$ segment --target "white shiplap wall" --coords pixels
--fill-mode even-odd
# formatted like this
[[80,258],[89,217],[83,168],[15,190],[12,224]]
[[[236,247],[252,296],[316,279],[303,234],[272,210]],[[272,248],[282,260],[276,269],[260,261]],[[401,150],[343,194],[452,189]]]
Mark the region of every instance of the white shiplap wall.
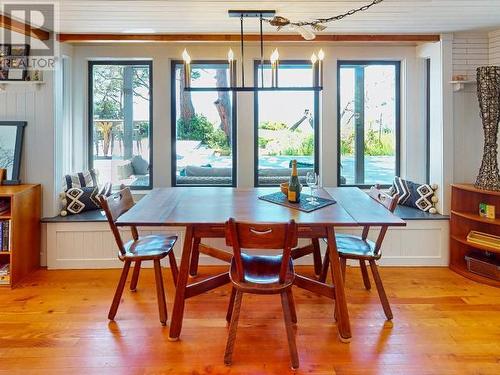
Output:
[[500,29],[489,33],[489,61],[490,65],[500,65]]
[[476,76],[476,70],[478,66],[488,65],[489,61],[489,38],[487,33],[459,33],[454,34],[453,43],[453,75],[465,75],[468,80],[474,80]]
[[54,211],[54,123],[53,118],[54,114],[53,76],[52,72],[45,72],[44,76],[45,84],[39,85],[27,83],[11,85],[7,84],[4,90],[0,91],[0,120],[7,121],[27,121],[27,127],[25,128],[21,169],[21,182],[26,183],[42,183],[43,205],[43,215],[53,215]]

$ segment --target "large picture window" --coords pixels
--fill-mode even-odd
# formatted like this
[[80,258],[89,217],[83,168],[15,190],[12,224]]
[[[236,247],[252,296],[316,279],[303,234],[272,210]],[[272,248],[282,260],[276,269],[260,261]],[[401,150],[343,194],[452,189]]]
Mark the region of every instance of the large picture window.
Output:
[[400,117],[400,62],[386,61],[338,61],[338,105],[339,143],[338,147],[339,153],[338,177],[339,185],[352,185],[366,187],[375,184],[390,185],[395,175],[399,174],[399,139]]
[[236,134],[235,95],[227,91],[217,91],[217,87],[228,87],[229,67],[227,62],[208,61],[191,63],[191,87],[211,87],[215,89],[194,92],[184,91],[184,71],[182,62],[172,62],[172,69],[172,150],[172,185],[177,186],[195,185],[202,186],[236,186],[235,140]]
[[[255,152],[255,186],[272,186],[288,180],[291,172],[291,160],[296,159],[298,163],[298,170],[300,182],[305,183],[305,177],[308,171],[318,171],[318,109],[319,95],[317,91],[300,89],[313,86],[313,70],[310,62],[296,61],[286,61],[280,62],[279,71],[279,86],[292,88],[291,90],[281,91],[259,91],[255,93]],[[264,85],[267,87],[271,86],[271,64],[265,63],[262,70],[260,62],[255,62],[255,79],[260,85],[264,74]],[[297,90],[292,89],[297,86]]]
[[152,187],[152,170],[151,166],[152,150],[152,65],[151,61],[90,61],[89,69],[89,166],[98,170],[100,182],[111,181],[114,186],[125,185],[135,189],[147,189]]

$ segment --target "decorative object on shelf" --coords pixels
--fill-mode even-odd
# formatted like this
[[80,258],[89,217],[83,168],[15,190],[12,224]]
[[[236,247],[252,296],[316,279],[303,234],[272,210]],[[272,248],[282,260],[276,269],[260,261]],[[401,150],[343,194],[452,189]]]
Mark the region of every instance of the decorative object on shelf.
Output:
[[6,176],[2,183],[5,185],[14,185],[20,183],[19,174],[20,176],[20,169],[22,152],[22,148],[24,132],[24,128],[27,124],[27,122],[21,121],[0,121],[0,169],[6,169]]
[[430,184],[419,184],[411,181],[405,180],[400,177],[396,176],[390,189],[389,195],[393,196],[397,193],[399,195],[398,204],[419,209],[419,210],[433,214],[437,213],[436,204],[438,202],[438,198],[435,193],[438,187],[436,184],[428,185]]
[[109,181],[100,187],[98,183],[98,175],[96,170],[92,169],[90,170],[67,175],[64,176],[63,191],[60,195],[61,201],[63,207],[60,213],[61,216],[65,216],[69,214],[76,214],[91,210],[101,209],[99,201],[99,196],[108,197],[111,193],[112,189],[112,185]]
[[341,14],[326,18],[320,18],[309,21],[297,21],[293,22],[282,16],[275,16],[271,19],[265,19],[269,24],[277,28],[278,31],[284,28],[289,28],[299,33],[305,40],[312,40],[316,38],[315,32],[319,32],[324,30],[328,27],[324,24],[331,22],[340,20],[353,14],[367,10],[373,6],[382,2],[384,0],[374,0],[369,3],[361,7],[352,9],[342,14]]
[[500,66],[485,66],[477,68],[478,99],[480,108],[485,140],[484,143],[483,157],[479,173],[476,179],[475,187],[479,189],[486,190],[500,191],[500,177],[497,158],[497,136],[500,117]]
[[5,180],[7,172],[8,171],[4,168],[0,168],[0,186],[2,185],[4,180]]
[[[270,56],[271,70],[271,87],[265,87],[264,82],[264,67],[265,63],[264,56],[264,49],[263,22],[266,21],[272,24],[270,18],[275,16],[275,10],[228,10],[229,17],[240,17],[241,79],[241,86],[237,86],[236,69],[236,62],[232,49],[229,50],[227,58],[229,66],[229,86],[205,87],[191,87],[191,72],[192,68],[191,57],[185,48],[182,54],[184,62],[184,91],[212,91],[216,89],[219,91],[236,91],[253,92],[262,90],[265,91],[307,90],[322,91],[322,63],[325,55],[322,50],[319,51],[317,57],[319,61],[318,71],[313,63],[312,78],[313,86],[309,87],[279,87],[278,83],[279,61],[279,53],[275,48]],[[254,86],[245,86],[244,35],[244,18],[259,18],[260,26],[260,84],[259,83],[259,77],[254,77]],[[319,82],[316,77],[319,76]],[[383,0],[375,0],[379,2]]]
[[494,205],[489,205],[485,203],[480,203],[479,206],[479,216],[490,219],[494,219],[496,218],[495,207]]
[[27,81],[36,82],[42,82],[43,80],[43,71],[39,70],[29,70],[27,76]]
[[464,257],[467,263],[467,267],[468,271],[500,282],[500,261],[496,258],[494,254],[472,253]]
[[500,236],[498,236],[478,231],[472,230],[467,234],[467,241],[471,243],[485,246],[490,247],[499,251],[500,251]]

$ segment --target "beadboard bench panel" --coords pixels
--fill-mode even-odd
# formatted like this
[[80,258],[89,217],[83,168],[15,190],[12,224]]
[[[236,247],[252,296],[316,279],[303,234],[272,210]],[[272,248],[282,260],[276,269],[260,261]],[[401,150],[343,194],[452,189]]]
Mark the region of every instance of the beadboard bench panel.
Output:
[[[44,224],[45,230],[43,249],[41,263],[51,269],[90,269],[113,268],[122,267],[121,263],[117,258],[117,248],[107,222],[55,222]],[[448,220],[409,220],[406,227],[396,228],[390,228],[387,233],[382,250],[383,254],[380,264],[391,266],[448,266],[448,238],[449,224]],[[180,259],[184,235],[184,227],[150,227],[139,229],[142,234],[164,233],[168,235],[177,235],[179,239],[174,248],[177,259]],[[221,264],[219,260],[200,254],[200,264],[204,265]],[[225,248],[224,239],[207,239],[202,241],[208,245]],[[308,256],[296,261],[297,264],[312,264],[312,258]],[[360,229],[344,229],[337,232],[355,234],[360,234]],[[130,232],[126,229],[122,229],[124,239],[130,239]],[[370,234],[369,238],[375,238],[379,230],[373,230]],[[168,261],[164,260],[163,265],[168,267]]]

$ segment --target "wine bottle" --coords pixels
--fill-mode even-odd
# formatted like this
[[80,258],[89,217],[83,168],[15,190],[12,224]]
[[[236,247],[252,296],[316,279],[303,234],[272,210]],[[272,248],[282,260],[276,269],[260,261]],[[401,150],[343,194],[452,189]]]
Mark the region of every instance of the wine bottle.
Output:
[[298,176],[297,169],[297,162],[296,160],[292,160],[292,172],[289,180],[288,193],[288,201],[292,203],[298,203],[300,200],[300,195],[301,187]]

